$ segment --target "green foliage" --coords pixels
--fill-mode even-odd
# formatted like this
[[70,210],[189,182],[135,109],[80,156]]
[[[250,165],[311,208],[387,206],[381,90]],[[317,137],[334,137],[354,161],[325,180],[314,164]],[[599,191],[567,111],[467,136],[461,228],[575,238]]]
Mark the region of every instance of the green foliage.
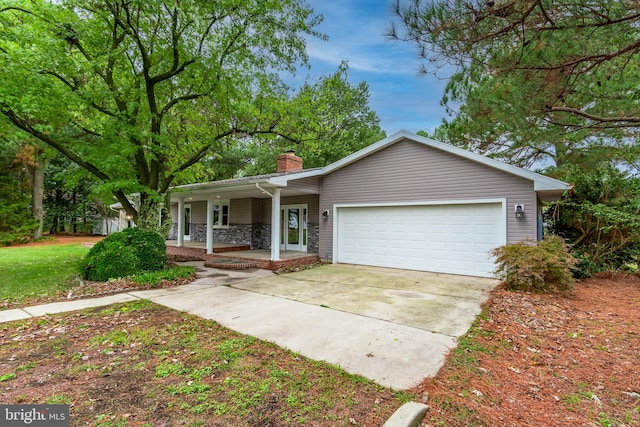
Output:
[[155,287],[164,281],[171,281],[183,278],[188,278],[194,275],[195,271],[194,267],[185,266],[183,267],[175,267],[160,271],[140,273],[132,277],[133,282],[139,285],[147,285],[151,287]]
[[155,232],[134,228],[128,228],[121,232],[114,233],[96,244],[90,251],[84,262],[83,276],[88,280],[103,281],[114,278],[128,277],[138,273],[159,271],[164,268],[166,261],[166,248],[164,238]]
[[262,138],[253,140],[247,147],[247,156],[253,161],[243,168],[243,174],[250,175],[276,172],[276,157],[288,149],[295,149],[297,155],[303,158],[305,168],[323,167],[384,138],[385,134],[379,127],[379,118],[369,105],[369,87],[365,81],[353,86],[348,81],[348,65],[343,62],[334,74],[320,78],[316,83],[306,82],[285,107],[286,114],[283,119],[283,126],[289,134],[295,135],[296,143],[284,138]]
[[564,238],[571,247],[574,254],[580,261],[575,273],[579,277],[590,276],[593,272],[607,270],[619,270],[625,268],[626,263],[636,263],[640,250],[640,179],[611,166],[602,166],[593,171],[586,172],[577,167],[569,169],[561,178],[573,184],[574,189],[561,200],[554,203],[546,213],[549,226],[552,232]]
[[560,0],[551,2],[444,0],[424,2],[407,2],[396,0],[394,10],[403,30],[391,26],[389,37],[416,44],[424,65],[423,73],[437,73],[446,65],[454,64],[457,71],[449,81],[442,102],[455,118],[442,126],[438,137],[457,145],[467,146],[521,165],[531,165],[538,161],[553,162],[558,166],[571,163],[593,166],[606,159],[621,158],[633,163],[635,140],[640,132],[637,82],[640,77],[637,40],[640,33],[638,23],[639,3],[620,0],[595,0],[587,2]]
[[571,270],[576,263],[575,258],[571,255],[562,239],[556,236],[550,236],[538,242],[524,241],[505,245],[493,250],[492,255],[496,257],[497,267],[495,273],[506,285],[509,289],[539,292],[558,291],[564,294],[571,290],[575,282]]
[[80,274],[82,261],[90,250],[77,244],[68,244],[66,245],[55,245],[29,246],[0,249],[0,270],[3,274],[2,285],[0,289],[0,300],[9,300],[18,301],[26,297],[57,294],[68,290]]
[[[45,214],[44,227],[54,234],[61,231],[92,233],[95,219],[100,213],[92,195],[92,191],[96,185],[89,174],[64,156],[58,154],[47,162],[44,180],[45,185],[44,198]],[[111,204],[113,199],[111,195]]]
[[[0,9],[0,123],[9,123],[59,152],[95,177],[102,190],[111,192],[142,229],[158,225],[151,216],[175,182],[202,159],[217,158],[224,147],[242,145],[250,135],[282,134],[283,107],[290,98],[280,73],[292,73],[307,62],[306,45],[308,37],[325,38],[314,29],[322,21],[305,2],[290,0],[209,1],[205,0],[128,2],[109,0],[94,2],[71,0],[62,2],[3,0]],[[139,203],[133,204],[126,195],[139,193]]]
[[0,246],[5,246],[14,243],[21,243],[26,241],[37,226],[37,222],[31,214],[30,197],[27,187],[24,183],[23,169],[15,162],[18,151],[17,146],[3,139],[0,132]]

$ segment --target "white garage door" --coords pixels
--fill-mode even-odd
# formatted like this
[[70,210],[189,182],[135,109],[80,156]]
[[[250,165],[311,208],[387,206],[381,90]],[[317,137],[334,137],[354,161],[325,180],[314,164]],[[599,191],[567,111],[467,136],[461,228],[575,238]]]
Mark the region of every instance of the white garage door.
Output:
[[505,243],[506,226],[501,203],[481,203],[475,204],[368,207],[342,207],[337,209],[337,262],[477,276],[490,277],[495,267],[488,251]]

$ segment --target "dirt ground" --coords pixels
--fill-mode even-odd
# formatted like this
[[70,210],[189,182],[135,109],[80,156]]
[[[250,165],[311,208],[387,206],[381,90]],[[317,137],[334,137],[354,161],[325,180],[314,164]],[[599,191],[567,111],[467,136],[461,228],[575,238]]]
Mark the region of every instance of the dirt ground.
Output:
[[41,241],[35,242],[30,242],[22,244],[10,245],[9,248],[13,247],[34,246],[58,244],[88,243],[93,242],[97,242],[105,238],[107,236],[91,235],[76,233],[78,234],[70,233],[61,233],[53,235],[46,235]]
[[[447,363],[435,378],[426,380],[410,391],[416,401],[421,401],[430,406],[421,426],[640,426],[640,277],[633,275],[612,275],[604,274],[578,283],[570,297],[546,294],[516,293],[497,288],[485,305],[483,314],[468,334],[460,339],[458,348],[449,355]],[[83,376],[78,383],[77,378],[60,394],[100,396],[90,376]],[[10,389],[15,390],[28,401],[33,397],[33,389],[41,381],[32,377],[21,383],[20,376],[10,382]],[[152,324],[171,322],[173,314],[163,311],[145,314]],[[91,324],[94,330],[108,330],[113,319],[93,317]],[[53,373],[60,368],[52,358],[49,367],[44,357],[38,364],[38,372]],[[56,243],[87,242],[87,236],[58,236]],[[355,419],[368,421],[359,425],[381,425],[383,421],[376,421],[360,412]],[[36,334],[23,334],[23,340],[43,340]],[[150,414],[138,413],[137,419],[149,419]],[[14,394],[0,384],[5,397]]]
[[485,313],[466,337],[461,340],[459,346],[435,379],[426,380],[412,391],[431,407],[421,425],[469,426],[474,425],[501,426],[623,426],[640,425],[640,278],[634,275],[602,275],[578,283],[571,297],[513,292],[497,289],[485,307]]

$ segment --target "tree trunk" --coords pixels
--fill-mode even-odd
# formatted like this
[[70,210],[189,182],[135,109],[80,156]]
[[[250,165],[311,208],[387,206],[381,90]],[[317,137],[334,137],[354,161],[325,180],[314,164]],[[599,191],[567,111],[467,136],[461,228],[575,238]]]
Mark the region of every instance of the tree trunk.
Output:
[[33,231],[33,239],[38,239],[42,238],[43,234],[44,210],[43,206],[44,188],[44,178],[45,168],[44,151],[37,146],[34,151],[33,167],[31,169],[31,179],[32,189],[31,193],[32,197],[32,214],[38,223],[38,227]]

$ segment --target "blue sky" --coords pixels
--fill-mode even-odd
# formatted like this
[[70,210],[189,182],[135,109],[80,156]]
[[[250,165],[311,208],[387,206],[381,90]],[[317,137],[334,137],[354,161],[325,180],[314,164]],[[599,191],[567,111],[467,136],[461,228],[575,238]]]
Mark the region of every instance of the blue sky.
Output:
[[311,68],[308,72],[301,72],[298,77],[302,80],[307,76],[314,80],[321,76],[334,73],[341,61],[346,60],[349,65],[349,79],[352,85],[364,80],[369,84],[371,108],[377,112],[381,120],[381,127],[389,135],[402,129],[414,132],[421,130],[433,131],[447,115],[440,102],[447,81],[431,76],[418,78],[417,73],[420,64],[415,45],[407,42],[397,42],[387,41],[383,35],[393,18],[389,0],[307,0],[317,13],[324,15],[324,21],[318,29],[330,38],[327,42],[315,39],[309,41],[308,46]]

